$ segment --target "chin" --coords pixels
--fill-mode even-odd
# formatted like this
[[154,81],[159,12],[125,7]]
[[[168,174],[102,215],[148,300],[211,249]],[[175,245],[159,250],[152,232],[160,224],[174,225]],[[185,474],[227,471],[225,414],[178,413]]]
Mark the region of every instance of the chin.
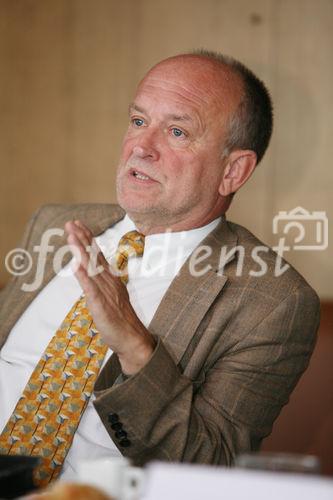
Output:
[[146,203],[141,200],[135,199],[138,197],[120,197],[119,195],[118,200],[118,204],[130,215],[131,213],[136,214],[134,213],[141,214],[146,214],[151,212],[154,211],[154,206],[150,203]]
[[144,197],[142,193],[136,193],[130,192],[123,190],[117,190],[117,200],[119,205],[128,213],[132,212],[135,213],[149,213],[150,211],[154,211],[155,205],[154,200],[150,199]]

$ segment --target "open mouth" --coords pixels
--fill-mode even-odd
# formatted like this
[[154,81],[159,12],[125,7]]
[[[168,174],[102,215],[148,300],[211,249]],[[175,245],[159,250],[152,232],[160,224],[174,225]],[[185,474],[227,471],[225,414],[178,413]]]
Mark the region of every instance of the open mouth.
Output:
[[150,177],[147,176],[137,171],[133,171],[132,175],[138,179],[143,180],[151,180]]
[[132,169],[131,168],[130,175],[131,175],[137,179],[141,181],[148,181],[155,182],[155,180],[138,170]]

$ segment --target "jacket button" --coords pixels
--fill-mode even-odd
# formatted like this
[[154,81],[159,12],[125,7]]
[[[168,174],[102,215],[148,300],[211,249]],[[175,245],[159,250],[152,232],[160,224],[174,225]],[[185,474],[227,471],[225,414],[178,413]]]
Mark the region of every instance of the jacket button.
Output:
[[118,431],[115,434],[115,436],[118,440],[123,438],[127,438],[127,432],[124,430],[122,429]]
[[109,423],[113,424],[119,421],[119,418],[117,414],[115,413],[111,413],[108,415],[108,419]]
[[131,441],[129,439],[125,438],[123,439],[119,442],[119,445],[122,447],[129,447],[131,445]]
[[120,431],[122,428],[122,424],[121,422],[117,422],[113,424],[112,423],[111,428],[116,431]]

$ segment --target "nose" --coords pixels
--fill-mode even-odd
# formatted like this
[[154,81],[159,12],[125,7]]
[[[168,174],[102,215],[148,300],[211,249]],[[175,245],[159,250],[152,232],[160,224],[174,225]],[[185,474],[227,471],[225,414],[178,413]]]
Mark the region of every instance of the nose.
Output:
[[147,132],[138,137],[132,149],[134,155],[139,158],[144,159],[149,159],[154,161],[158,160],[160,155],[157,143],[157,137],[152,133]]
[[133,149],[133,154],[137,157],[144,159],[148,159],[149,158],[155,160],[158,158],[158,155],[155,149],[149,148],[145,146],[134,146]]

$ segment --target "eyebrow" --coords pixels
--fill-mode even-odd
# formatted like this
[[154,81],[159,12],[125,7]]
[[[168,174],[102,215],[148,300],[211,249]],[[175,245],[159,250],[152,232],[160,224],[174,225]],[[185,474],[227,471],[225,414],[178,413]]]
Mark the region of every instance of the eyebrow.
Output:
[[134,103],[130,103],[129,107],[128,108],[129,113],[133,110],[137,111],[141,113],[145,113],[145,110],[142,108],[141,108]]
[[[168,114],[165,118],[177,121],[183,121],[194,122],[193,118],[189,115],[185,113],[186,114]],[[134,103],[129,104],[129,112],[134,111],[140,112],[141,113],[146,114],[146,111],[142,108]]]

